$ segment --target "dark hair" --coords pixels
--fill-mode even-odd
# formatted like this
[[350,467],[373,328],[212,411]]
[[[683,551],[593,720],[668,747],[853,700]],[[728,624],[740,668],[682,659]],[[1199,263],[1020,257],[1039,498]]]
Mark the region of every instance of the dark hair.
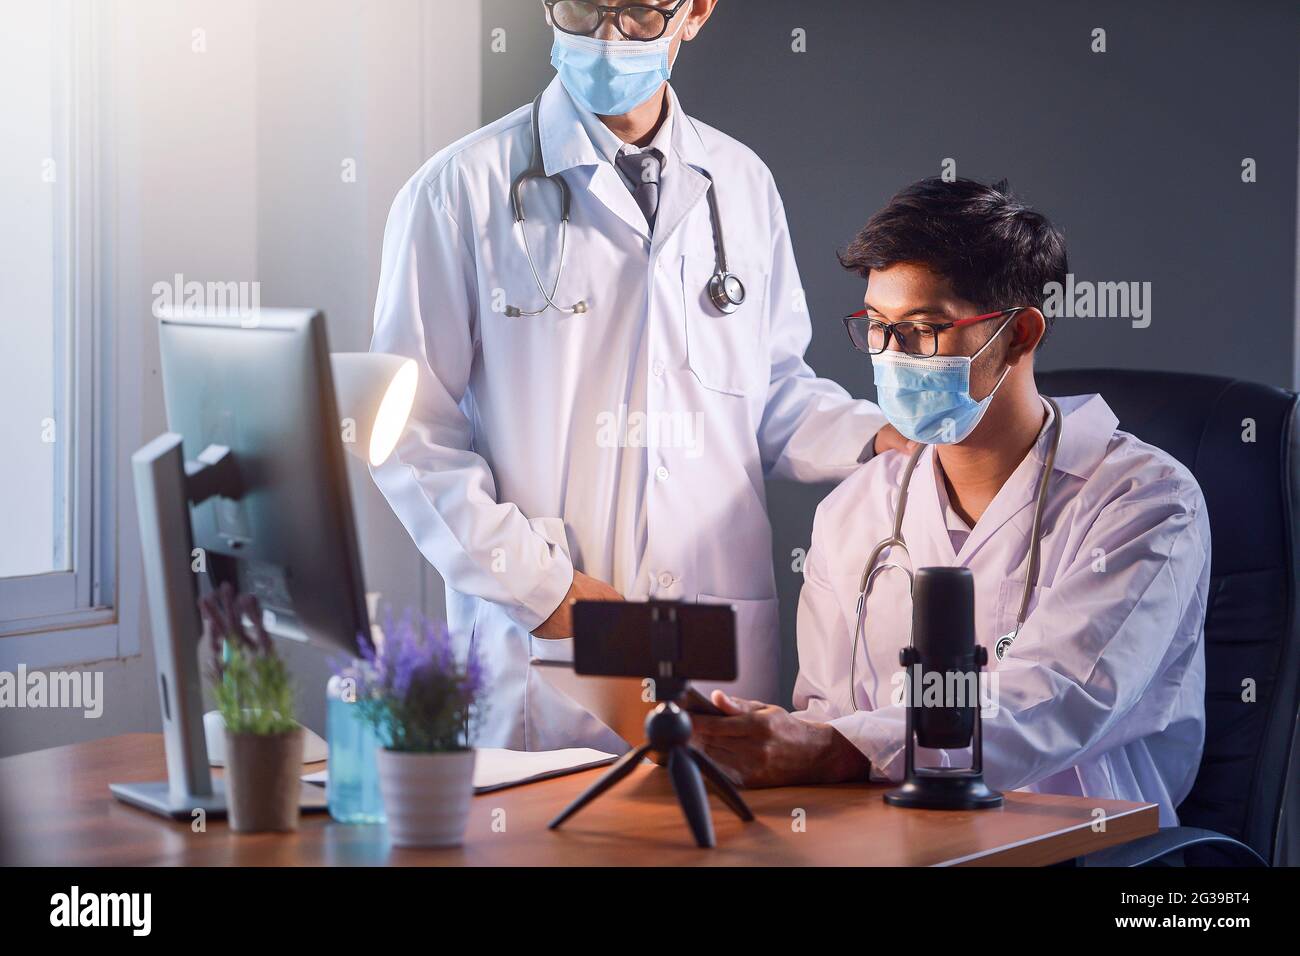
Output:
[[[885,207],[875,213],[839,257],[842,266],[867,278],[870,271],[906,262],[922,264],[949,280],[958,295],[987,311],[1020,306],[1043,307],[1048,282],[1065,283],[1068,263],[1064,238],[1046,217],[1013,198],[1005,179],[990,186],[962,177],[950,182],[934,176],[914,183],[896,194]],[[1046,318],[1049,332],[1053,318]]]

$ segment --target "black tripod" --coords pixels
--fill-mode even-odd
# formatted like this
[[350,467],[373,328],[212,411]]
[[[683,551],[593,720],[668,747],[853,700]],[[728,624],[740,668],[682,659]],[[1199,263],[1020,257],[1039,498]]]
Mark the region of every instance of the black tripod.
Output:
[[653,752],[663,758],[683,812],[698,845],[704,849],[715,846],[713,826],[705,791],[705,778],[722,801],[745,822],[754,820],[752,813],[733,784],[710,758],[690,744],[691,724],[689,716],[674,701],[678,693],[666,699],[662,699],[646,719],[647,742],[624,755],[599,779],[578,797],[548,825],[550,829],[558,828],[562,823],[629,774],[647,754]]

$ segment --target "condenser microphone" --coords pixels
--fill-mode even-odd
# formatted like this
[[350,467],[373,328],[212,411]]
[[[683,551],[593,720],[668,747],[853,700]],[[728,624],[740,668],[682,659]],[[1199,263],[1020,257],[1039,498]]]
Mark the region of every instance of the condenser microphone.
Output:
[[979,667],[976,662],[974,623],[974,587],[971,572],[965,567],[927,567],[917,571],[913,585],[912,645],[918,660],[907,673],[912,693],[922,698],[915,728],[918,746],[930,748],[964,748],[970,746],[978,697]]
[[[903,785],[884,794],[885,801],[895,806],[931,809],[977,809],[1001,806],[1002,795],[989,789],[983,779],[979,676],[988,659],[987,650],[976,644],[974,622],[974,584],[970,569],[958,567],[926,567],[915,572],[912,585],[913,611],[912,644],[899,652],[905,676],[905,767]],[[916,767],[916,747],[953,750],[970,747],[970,767]]]

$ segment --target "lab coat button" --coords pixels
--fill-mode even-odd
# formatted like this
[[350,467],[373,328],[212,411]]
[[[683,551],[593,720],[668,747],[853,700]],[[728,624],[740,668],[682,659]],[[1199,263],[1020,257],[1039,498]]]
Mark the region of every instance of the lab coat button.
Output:
[[661,588],[669,588],[673,585],[674,581],[673,575],[669,572],[661,572],[658,578],[658,582]]
[[653,363],[652,370],[653,374],[657,377],[662,377],[665,370],[665,364],[660,360],[658,360]]
[[657,478],[661,481],[666,481],[670,475],[666,467],[661,465],[657,468],[655,473]]

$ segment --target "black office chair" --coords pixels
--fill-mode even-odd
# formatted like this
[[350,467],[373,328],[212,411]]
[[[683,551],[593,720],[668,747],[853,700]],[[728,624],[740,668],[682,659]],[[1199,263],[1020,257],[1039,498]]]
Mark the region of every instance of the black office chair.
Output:
[[[1181,825],[1120,847],[1088,856],[1081,865],[1124,866],[1179,863],[1191,865],[1267,865],[1274,861],[1300,702],[1300,610],[1297,606],[1300,555],[1300,476],[1297,472],[1297,443],[1300,437],[1296,393],[1254,383],[1204,375],[1096,369],[1039,373],[1039,390],[1051,396],[1100,393],[1118,417],[1121,428],[1173,455],[1193,473],[1204,493],[1211,527],[1212,566],[1206,621],[1206,739],[1199,771],[1189,794],[1177,809]],[[1254,680],[1255,702],[1243,701],[1244,681]]]

